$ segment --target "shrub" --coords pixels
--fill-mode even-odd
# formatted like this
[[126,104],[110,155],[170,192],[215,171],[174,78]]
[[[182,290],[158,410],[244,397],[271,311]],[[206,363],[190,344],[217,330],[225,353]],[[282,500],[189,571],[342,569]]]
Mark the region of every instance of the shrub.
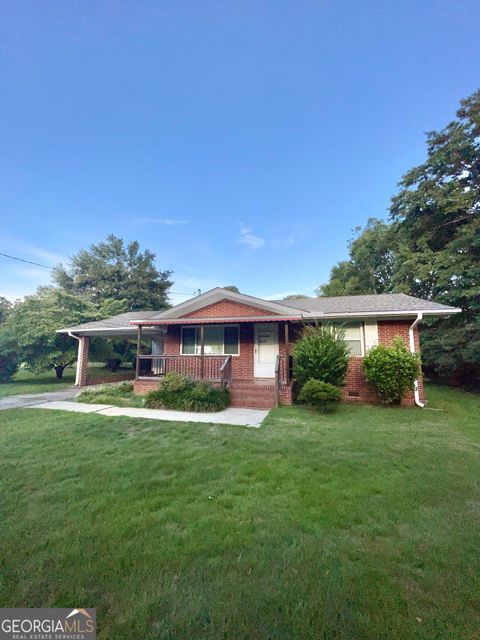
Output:
[[17,359],[14,355],[10,354],[0,355],[0,383],[4,383],[9,382],[18,369],[18,363]]
[[308,326],[303,329],[301,336],[294,346],[292,351],[294,356],[294,376],[301,388],[310,378],[331,384],[337,387],[343,385],[347,370],[349,357],[349,350],[344,338],[344,331],[337,327],[327,325],[325,326]]
[[378,345],[368,351],[363,361],[363,368],[366,379],[373,389],[383,404],[399,404],[407,391],[412,389],[414,382],[418,375],[420,366],[420,359],[418,354],[409,352],[401,337],[396,337],[391,346]]
[[158,408],[202,412],[208,412],[219,411],[226,408],[229,403],[229,391],[226,389],[219,389],[206,382],[198,382],[175,372],[171,372],[161,379],[158,389],[149,392],[145,398],[145,406],[152,408]]
[[314,379],[310,379],[304,384],[298,397],[299,402],[309,405],[320,411],[325,413],[332,412],[337,408],[342,396],[341,389],[329,383]]

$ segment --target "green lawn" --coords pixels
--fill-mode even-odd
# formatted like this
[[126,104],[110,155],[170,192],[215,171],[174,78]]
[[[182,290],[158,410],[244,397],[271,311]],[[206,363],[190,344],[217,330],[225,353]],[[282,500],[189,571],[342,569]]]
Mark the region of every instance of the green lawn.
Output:
[[283,408],[273,411],[261,429],[150,421],[28,409],[0,411],[0,606],[96,606],[100,640],[180,639],[347,640],[475,639],[480,625],[480,397],[433,387],[428,392],[431,407],[425,410],[342,406],[338,414],[318,417],[305,408]]
[[[55,371],[51,371],[35,374],[31,371],[27,369],[22,369],[17,372],[11,382],[0,385],[0,397],[23,394],[38,393],[65,389],[74,384],[75,380],[75,368],[69,368],[64,371],[63,379],[58,381],[55,376]],[[93,364],[89,369],[89,375],[109,375],[109,371],[100,364]]]

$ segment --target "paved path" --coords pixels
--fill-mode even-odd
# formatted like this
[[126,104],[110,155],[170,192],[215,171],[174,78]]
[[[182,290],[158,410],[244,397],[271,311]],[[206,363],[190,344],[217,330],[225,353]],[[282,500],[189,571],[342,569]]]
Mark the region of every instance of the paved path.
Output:
[[138,408],[118,407],[101,404],[90,404],[67,401],[50,401],[40,404],[22,405],[34,408],[60,410],[84,413],[96,413],[108,416],[126,416],[134,418],[142,418],[171,421],[224,424],[258,428],[269,412],[264,410],[237,408],[228,408],[220,412],[208,413],[201,413]]
[[73,388],[55,391],[33,394],[14,395],[0,398],[0,409],[8,409],[28,407],[31,406],[46,402],[68,400],[74,399],[80,390]]

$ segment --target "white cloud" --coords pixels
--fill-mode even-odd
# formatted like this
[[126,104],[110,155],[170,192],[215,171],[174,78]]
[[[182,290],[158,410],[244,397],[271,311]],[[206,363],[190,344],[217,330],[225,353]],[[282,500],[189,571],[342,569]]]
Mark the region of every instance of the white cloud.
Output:
[[139,224],[157,224],[169,226],[182,225],[188,224],[192,221],[189,220],[164,218],[138,217],[140,218],[133,218],[132,222]]
[[240,235],[238,241],[239,243],[244,244],[248,246],[254,250],[258,249],[265,244],[265,240],[259,236],[254,234],[251,229],[242,224],[240,227]]

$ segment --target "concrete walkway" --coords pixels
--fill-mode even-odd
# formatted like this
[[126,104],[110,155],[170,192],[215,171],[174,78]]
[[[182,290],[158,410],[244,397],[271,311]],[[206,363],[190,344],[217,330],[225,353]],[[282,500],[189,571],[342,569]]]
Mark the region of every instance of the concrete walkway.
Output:
[[137,408],[119,407],[101,404],[90,404],[67,401],[50,401],[39,404],[25,405],[30,408],[60,410],[83,413],[96,413],[107,416],[125,416],[133,418],[143,418],[170,421],[208,423],[242,426],[258,428],[269,412],[264,410],[237,408],[228,408],[222,411],[211,413],[203,413]]
[[79,389],[74,388],[34,394],[22,394],[9,396],[0,398],[0,410],[5,409],[23,408],[46,402],[68,400],[74,399],[79,392]]

